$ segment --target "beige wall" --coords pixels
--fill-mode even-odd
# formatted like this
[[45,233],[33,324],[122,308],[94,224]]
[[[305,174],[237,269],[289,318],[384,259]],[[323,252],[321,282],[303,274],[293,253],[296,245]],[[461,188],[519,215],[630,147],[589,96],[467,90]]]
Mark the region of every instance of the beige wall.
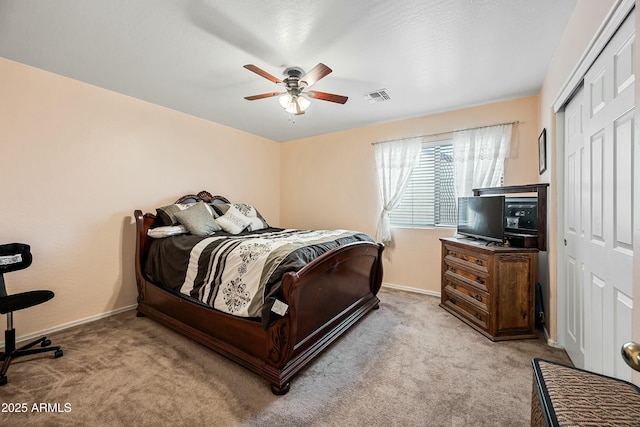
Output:
[[271,223],[278,226],[280,214],[280,146],[275,142],[0,58],[0,169],[2,173],[0,213],[0,242],[23,242],[31,244],[35,260],[30,268],[6,275],[7,286],[12,293],[38,288],[54,290],[56,297],[45,305],[15,313],[15,322],[19,336],[97,316],[135,304],[136,294],[133,261],[135,237],[132,213],[137,208],[149,211],[160,205],[171,203],[180,195],[205,189],[225,195],[235,201],[251,201]]
[[553,110],[553,105],[560,93],[562,87],[569,78],[615,2],[614,0],[603,0],[595,2],[590,0],[578,0],[574,11],[550,65],[540,92],[540,129],[546,128],[549,148],[548,169],[540,178],[540,182],[550,182],[549,228],[548,253],[542,253],[539,259],[540,263],[539,279],[542,285],[547,320],[546,327],[551,342],[557,342],[557,276],[558,272],[557,261],[558,246],[557,195],[556,157],[557,155],[555,114]]
[[[347,228],[360,230],[374,236],[380,208],[372,142],[445,132],[470,127],[520,121],[514,128],[511,154],[506,164],[505,185],[536,183],[538,178],[537,148],[538,124],[538,96],[513,100],[341,132],[282,143],[281,219],[283,226],[301,228]],[[440,293],[440,237],[454,235],[453,229],[396,229],[394,231],[394,243],[385,250],[384,282],[435,293]]]

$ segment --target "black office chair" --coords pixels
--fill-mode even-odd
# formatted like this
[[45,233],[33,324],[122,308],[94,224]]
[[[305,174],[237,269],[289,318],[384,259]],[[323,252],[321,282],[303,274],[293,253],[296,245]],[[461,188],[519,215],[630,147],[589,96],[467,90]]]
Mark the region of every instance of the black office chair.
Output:
[[[37,290],[8,295],[5,287],[4,274],[10,272],[27,268],[31,265],[32,257],[29,245],[17,243],[0,245],[0,314],[7,314],[7,329],[5,333],[5,351],[0,354],[0,361],[4,362],[0,371],[0,386],[7,384],[7,378],[6,373],[12,360],[18,357],[53,351],[55,359],[64,355],[60,346],[51,346],[51,341],[44,337],[16,349],[16,337],[13,325],[13,312],[27,308],[46,302],[54,297],[54,292],[47,290]],[[31,348],[39,344],[41,348]]]

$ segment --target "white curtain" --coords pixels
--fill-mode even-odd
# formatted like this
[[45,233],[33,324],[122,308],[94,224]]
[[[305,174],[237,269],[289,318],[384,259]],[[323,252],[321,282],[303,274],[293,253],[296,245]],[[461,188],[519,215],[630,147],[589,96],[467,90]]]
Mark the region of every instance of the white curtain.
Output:
[[411,138],[402,140],[378,143],[374,145],[377,170],[380,192],[383,206],[379,217],[376,238],[379,242],[386,243],[392,240],[390,221],[388,214],[400,204],[414,167],[419,164],[422,138]]
[[454,132],[453,144],[454,152],[455,197],[472,196],[472,189],[476,188],[495,187],[502,185],[501,179],[504,173],[504,163],[509,154],[512,130],[512,124],[507,124]]

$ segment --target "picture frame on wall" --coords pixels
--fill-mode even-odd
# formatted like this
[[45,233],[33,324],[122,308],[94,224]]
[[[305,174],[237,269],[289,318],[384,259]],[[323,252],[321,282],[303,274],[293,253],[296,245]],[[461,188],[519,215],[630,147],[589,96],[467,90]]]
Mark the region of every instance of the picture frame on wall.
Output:
[[547,168],[547,155],[546,132],[546,128],[544,128],[538,138],[539,160],[539,174],[543,174]]

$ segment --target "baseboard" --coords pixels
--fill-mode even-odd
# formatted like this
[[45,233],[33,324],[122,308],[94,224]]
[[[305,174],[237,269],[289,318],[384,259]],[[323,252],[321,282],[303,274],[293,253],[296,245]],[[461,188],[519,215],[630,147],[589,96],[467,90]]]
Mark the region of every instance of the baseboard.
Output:
[[423,294],[432,296],[440,298],[442,293],[422,289],[393,284],[391,283],[383,282],[382,287],[399,290],[410,292]]
[[[29,334],[24,336],[20,336],[17,340],[17,346],[23,341],[29,341],[36,338],[83,324],[88,323],[134,309],[138,304],[134,304],[129,306],[128,306],[84,318],[43,330]],[[5,341],[0,341],[0,347],[4,348]],[[15,327],[20,325],[14,325]]]
[[550,339],[548,332],[549,331],[545,328],[547,327],[543,327],[544,336],[546,341],[549,346],[560,349],[564,349],[564,347],[562,346],[555,340]]

